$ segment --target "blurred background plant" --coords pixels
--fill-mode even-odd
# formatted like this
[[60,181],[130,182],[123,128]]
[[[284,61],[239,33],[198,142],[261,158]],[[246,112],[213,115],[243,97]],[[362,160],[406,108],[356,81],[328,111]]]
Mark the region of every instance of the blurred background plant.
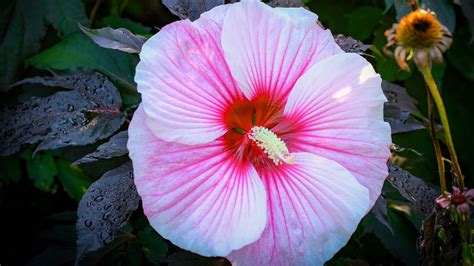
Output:
[[[152,0],[135,1],[123,0],[20,0],[1,2],[0,44],[0,88],[2,92],[0,104],[6,108],[2,112],[2,133],[0,165],[0,204],[2,215],[1,235],[5,245],[0,251],[0,264],[5,265],[68,265],[76,263],[77,238],[83,251],[79,265],[122,265],[225,265],[226,260],[204,258],[181,250],[159,236],[149,225],[131,191],[122,186],[110,185],[110,178],[129,176],[127,150],[120,149],[126,141],[127,122],[140,100],[133,79],[138,55],[100,47],[81,31],[78,24],[94,29],[107,27],[128,29],[133,34],[148,37],[170,22],[186,17],[195,18],[202,11],[190,1],[168,1]],[[306,0],[302,3],[295,0],[274,0],[270,4],[280,6],[297,6],[303,4],[317,14],[321,23],[335,34],[350,36],[370,46],[349,42],[349,46],[364,54],[384,80],[384,90],[389,100],[385,109],[385,118],[392,125],[393,143],[389,178],[375,207],[364,219],[348,244],[327,265],[390,265],[428,263],[439,257],[440,252],[428,248],[436,226],[443,223],[443,217],[433,217],[434,199],[441,194],[437,159],[430,133],[430,110],[423,76],[410,61],[411,72],[402,71],[395,61],[382,51],[387,42],[384,32],[412,10],[406,0]],[[431,10],[452,35],[453,43],[444,56],[444,61],[432,68],[433,77],[446,105],[453,140],[467,187],[473,188],[472,173],[474,169],[474,126],[472,122],[474,111],[474,2],[467,0],[424,0],[419,3],[422,8]],[[447,239],[450,228],[435,231],[448,254],[442,258],[454,265],[473,260],[471,240]],[[113,187],[117,200],[126,198],[123,205],[112,205],[126,211],[104,212],[102,203],[101,194],[108,187]],[[62,104],[72,99],[79,100],[74,94],[85,89],[87,97],[63,107],[68,114],[60,122],[56,116],[51,116],[45,121],[41,113],[57,113]],[[76,85],[81,83],[107,89],[108,100],[102,106],[97,100],[101,94]],[[61,81],[38,79],[10,86],[24,78],[52,75],[70,75]],[[436,123],[440,152],[449,154],[442,127]],[[91,31],[92,35],[114,38],[112,32]],[[16,116],[20,111],[26,123],[21,124],[17,118],[10,121],[7,116]],[[201,0],[205,8],[223,2]],[[20,109],[14,104],[30,101]],[[468,234],[473,223],[466,221]],[[49,123],[55,127],[41,127],[42,123]],[[448,177],[446,186],[450,189],[452,180]],[[32,102],[31,96],[44,97]],[[431,121],[441,121],[436,114]],[[449,247],[445,243],[459,243]],[[452,170],[447,163],[446,172]],[[48,99],[48,107],[42,99]],[[92,189],[87,189],[96,180]]]
[[[401,18],[399,23],[395,23],[385,33],[388,42],[384,47],[384,52],[395,59],[400,68],[406,71],[411,71],[407,61],[412,60],[424,79],[426,86],[429,123],[429,129],[437,162],[441,195],[436,199],[437,207],[433,208],[432,214],[423,221],[422,234],[418,241],[418,247],[422,257],[422,265],[461,263],[465,265],[472,265],[474,261],[472,260],[473,252],[471,248],[470,213],[471,198],[474,194],[474,190],[467,190],[464,183],[464,178],[455,148],[444,102],[433,75],[432,68],[434,64],[440,64],[444,63],[443,54],[452,45],[452,36],[450,30],[436,18],[436,13],[427,8],[420,8],[418,0],[412,0],[409,4],[413,10]],[[445,143],[449,154],[449,158],[445,157],[440,144],[440,140]],[[440,118],[442,128],[438,129],[435,114],[435,109]],[[452,186],[453,194],[448,191],[446,179]],[[449,173],[446,177],[446,163],[450,169]],[[394,47],[394,53],[389,49]],[[466,248],[466,253],[461,251]]]

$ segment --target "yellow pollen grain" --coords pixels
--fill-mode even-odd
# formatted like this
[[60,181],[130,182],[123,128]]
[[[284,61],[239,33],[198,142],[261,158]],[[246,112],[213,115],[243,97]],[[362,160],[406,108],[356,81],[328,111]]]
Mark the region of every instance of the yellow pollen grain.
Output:
[[290,164],[295,164],[295,158],[293,154],[290,154],[288,149],[283,141],[274,133],[270,130],[264,127],[260,126],[254,126],[248,134],[248,138],[254,142],[258,147],[262,149],[265,154],[276,164],[274,165],[279,165],[283,162]]

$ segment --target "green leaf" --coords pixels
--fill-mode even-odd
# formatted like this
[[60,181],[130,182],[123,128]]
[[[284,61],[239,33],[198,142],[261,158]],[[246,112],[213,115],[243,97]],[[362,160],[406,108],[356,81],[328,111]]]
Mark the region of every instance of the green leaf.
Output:
[[470,188],[474,187],[474,179],[470,177],[474,171],[474,138],[472,137],[474,134],[474,127],[472,121],[474,110],[472,99],[474,99],[474,80],[467,80],[458,70],[448,66],[444,81],[444,88],[442,94],[447,110],[455,147],[462,165],[463,170],[469,178],[466,178],[466,186]]
[[454,9],[452,3],[447,1],[448,0],[423,0],[421,5],[423,9],[428,9],[436,14],[437,19],[452,32],[454,32],[456,19]]
[[453,2],[460,6],[464,15],[468,21],[471,35],[471,44],[474,40],[474,1],[470,0],[454,0]]
[[447,52],[448,57],[449,61],[456,69],[460,73],[467,79],[474,80],[474,60],[473,62],[474,54],[474,42],[470,42],[470,35],[467,27],[463,27],[456,32],[453,37],[453,44]]
[[75,33],[64,38],[61,42],[37,55],[27,60],[27,63],[39,69],[65,70],[84,67],[94,68],[131,91],[136,91],[136,85],[133,80],[134,75],[134,71],[138,58],[137,56],[109,49],[102,48],[98,46],[88,37],[81,33]]
[[389,200],[387,205],[391,208],[400,212],[401,213],[403,213],[406,218],[416,227],[414,228],[420,228],[422,224],[422,222],[426,217],[425,215],[415,209],[415,207],[410,203],[404,200],[400,201],[394,200]]
[[385,13],[394,5],[394,0],[384,0],[385,6],[384,14]]
[[341,15],[342,14],[350,14],[354,9],[353,5],[355,1],[339,0],[319,0],[308,3],[308,7],[319,16],[318,20],[322,22],[323,25],[330,29],[333,34],[348,34],[347,29],[347,16]]
[[417,265],[419,256],[416,249],[416,240],[418,233],[409,221],[404,216],[389,208],[388,211],[388,216],[393,233],[384,225],[376,220],[375,218],[369,219],[365,219],[363,225],[365,230],[373,232],[382,243],[385,248],[395,257],[403,261],[407,265]]
[[[410,132],[392,135],[392,142],[406,149],[398,153],[394,154],[393,162],[400,166],[404,169],[408,171],[413,175],[433,184],[439,184],[439,182],[435,154],[432,141],[427,130],[419,130]],[[410,151],[412,150],[417,152]]]
[[42,9],[46,10],[45,11],[46,20],[52,24],[54,28],[60,32],[60,33],[67,34],[75,32],[79,30],[77,26],[78,23],[85,24],[88,22],[85,12],[85,8],[81,0],[70,0],[66,1],[62,0],[43,0],[44,2]]
[[356,9],[348,15],[348,34],[356,39],[361,41],[365,41],[371,37],[375,28],[377,25],[380,19],[383,14],[383,10],[372,6],[364,6]]
[[12,18],[5,22],[5,26],[2,25],[1,32],[4,37],[1,42],[0,49],[0,60],[2,63],[0,66],[0,91],[6,91],[13,82],[18,76],[18,72],[23,68],[24,60],[29,57],[38,52],[41,46],[41,40],[44,36],[46,32],[46,25],[50,23],[61,34],[67,34],[78,31],[77,22],[86,23],[87,19],[84,6],[80,0],[25,0],[21,1],[5,1],[9,4],[2,4],[2,17]]
[[42,13],[37,11],[42,9],[41,1],[10,1],[10,7],[8,8],[13,9],[9,23],[5,30],[5,34],[0,46],[0,75],[0,91],[6,91],[17,77],[17,72],[23,67],[23,60],[37,52],[40,48],[40,42],[45,33],[45,30]]
[[387,211],[387,202],[383,196],[381,194],[374,205],[370,211],[370,214],[374,216],[380,223],[384,225],[393,233],[393,231],[388,220]]
[[21,162],[19,157],[17,156],[8,156],[6,157],[0,157],[0,179],[6,180],[7,181],[16,182],[20,181],[21,177]]
[[403,0],[385,0],[385,8],[384,13],[388,12],[392,6],[395,6],[397,20],[401,20],[400,19],[411,11],[411,7],[409,5],[408,7],[407,1]]
[[1,2],[0,3],[0,36],[4,36],[6,31],[7,31],[9,25],[8,25],[12,18],[12,14],[15,8],[15,2],[13,1],[3,1]]
[[436,64],[432,66],[432,72],[436,83],[438,87],[442,92],[443,89],[443,81],[442,83],[445,74],[447,65],[446,64],[444,61],[442,64]]
[[408,1],[404,0],[394,0],[394,2],[396,13],[397,20],[399,21],[401,21],[399,20],[413,10],[411,8],[408,4]]
[[381,76],[384,80],[392,82],[397,81],[402,81],[408,79],[410,75],[410,72],[403,71],[398,65],[395,60],[395,59],[392,58],[376,56],[377,61],[375,67],[376,70]]
[[58,172],[58,177],[62,184],[64,189],[70,196],[72,198],[78,201],[82,198],[83,194],[85,193],[91,182],[88,178],[79,168],[75,166],[71,166],[69,162],[63,159],[56,159],[56,165]]
[[35,187],[41,190],[49,191],[54,182],[54,178],[58,173],[53,156],[50,153],[47,152],[43,153],[37,153],[34,157],[28,156],[27,161],[27,171],[30,179],[32,179]]
[[166,257],[168,251],[168,247],[166,241],[160,236],[156,232],[152,227],[148,226],[143,230],[138,233],[138,237],[142,244],[142,248],[145,255],[148,260],[155,265],[159,265],[160,259]]

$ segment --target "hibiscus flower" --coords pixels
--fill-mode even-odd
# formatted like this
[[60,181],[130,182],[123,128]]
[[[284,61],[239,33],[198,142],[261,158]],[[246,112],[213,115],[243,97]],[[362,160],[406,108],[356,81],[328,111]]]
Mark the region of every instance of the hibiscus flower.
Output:
[[177,246],[205,256],[224,256],[238,265],[319,265],[331,258],[347,242],[361,220],[377,199],[387,172],[387,161],[391,142],[389,125],[383,121],[383,104],[386,100],[381,89],[381,79],[368,62],[357,54],[344,53],[336,44],[330,32],[318,26],[316,15],[302,8],[272,8],[255,0],[215,7],[193,22],[186,20],[169,24],[148,40],[143,47],[135,79],[143,99],[130,124],[128,146],[133,164],[137,189],[142,199],[144,211],[154,229]]

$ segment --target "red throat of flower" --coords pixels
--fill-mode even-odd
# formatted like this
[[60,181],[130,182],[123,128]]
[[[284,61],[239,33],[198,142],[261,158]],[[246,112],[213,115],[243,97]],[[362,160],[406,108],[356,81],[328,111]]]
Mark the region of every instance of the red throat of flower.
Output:
[[467,202],[467,201],[464,195],[463,194],[459,194],[457,195],[453,195],[451,201],[455,206],[456,204],[456,206]]
[[277,136],[277,132],[273,132],[271,129],[280,122],[283,109],[283,104],[272,101],[265,95],[259,95],[251,101],[245,100],[237,100],[228,108],[224,115],[225,122],[229,130],[224,136],[225,142],[229,151],[240,160],[249,160],[254,166],[263,167],[271,165],[279,165],[284,162],[287,163],[293,163],[293,158],[289,152],[284,142]]

